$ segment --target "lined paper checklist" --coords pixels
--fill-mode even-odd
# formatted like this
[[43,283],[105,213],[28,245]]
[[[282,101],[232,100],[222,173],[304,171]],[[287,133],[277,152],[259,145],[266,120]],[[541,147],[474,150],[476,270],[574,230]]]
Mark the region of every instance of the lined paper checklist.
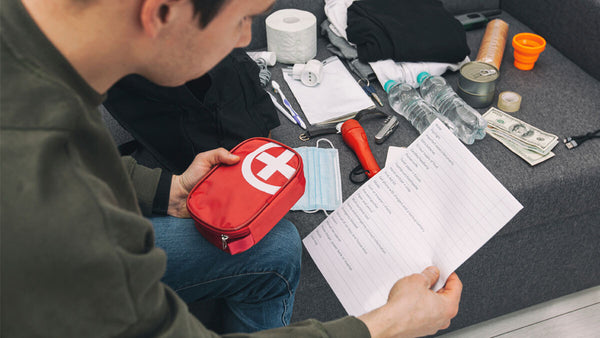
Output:
[[391,288],[396,281],[411,274],[420,272],[433,264],[440,269],[440,279],[433,290],[441,288],[450,274],[482,246],[510,220],[523,207],[440,121],[436,120],[421,136],[411,144],[403,155],[397,158],[362,186],[319,226],[303,240],[304,245],[344,307],[350,315],[360,315],[384,304]]

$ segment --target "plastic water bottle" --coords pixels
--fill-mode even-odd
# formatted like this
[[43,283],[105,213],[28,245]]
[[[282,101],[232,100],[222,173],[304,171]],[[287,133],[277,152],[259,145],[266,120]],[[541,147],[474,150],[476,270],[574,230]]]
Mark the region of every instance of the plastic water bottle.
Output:
[[446,117],[455,124],[456,128],[455,135],[466,144],[472,144],[476,140],[485,138],[487,122],[475,109],[470,106],[461,98],[456,93],[443,77],[439,76],[432,76],[426,72],[422,72],[417,77],[417,81],[420,85],[420,93],[424,100],[431,105],[442,115]]
[[406,83],[398,83],[392,80],[385,82],[384,88],[388,95],[390,106],[398,113],[405,118],[421,133],[436,119],[440,119],[450,130],[454,132],[455,128],[454,124],[448,119],[438,113],[433,107],[426,103],[416,90],[410,85]]

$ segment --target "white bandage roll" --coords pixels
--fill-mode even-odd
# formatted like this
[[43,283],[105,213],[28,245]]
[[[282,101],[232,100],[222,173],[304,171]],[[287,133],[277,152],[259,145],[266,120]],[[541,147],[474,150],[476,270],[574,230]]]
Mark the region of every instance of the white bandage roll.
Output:
[[259,60],[257,59],[262,59],[266,61],[267,66],[274,66],[276,62],[276,57],[275,53],[266,51],[260,51],[256,52],[248,51],[247,54],[255,61]]
[[268,51],[275,52],[278,62],[289,64],[305,63],[315,57],[317,52],[316,17],[310,12],[294,9],[283,9],[273,13],[266,18],[266,30]]

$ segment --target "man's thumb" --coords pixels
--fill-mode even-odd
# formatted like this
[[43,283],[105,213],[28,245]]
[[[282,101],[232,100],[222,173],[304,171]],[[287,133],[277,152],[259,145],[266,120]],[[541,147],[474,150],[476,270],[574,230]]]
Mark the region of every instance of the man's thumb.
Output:
[[434,286],[437,281],[439,277],[440,273],[438,268],[433,266],[426,268],[421,274],[424,276],[427,281],[428,285],[426,285],[430,288]]

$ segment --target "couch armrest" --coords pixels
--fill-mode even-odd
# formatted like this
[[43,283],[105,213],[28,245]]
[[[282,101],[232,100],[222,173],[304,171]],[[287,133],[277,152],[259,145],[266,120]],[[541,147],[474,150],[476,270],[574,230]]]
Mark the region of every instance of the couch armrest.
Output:
[[567,1],[561,0],[502,0],[501,9],[506,11],[546,39],[546,41],[584,70],[600,81],[600,68],[597,61],[600,57],[600,0],[571,0]]
[[450,12],[455,14],[459,14],[489,10],[500,9],[500,0],[441,0],[445,8]]

